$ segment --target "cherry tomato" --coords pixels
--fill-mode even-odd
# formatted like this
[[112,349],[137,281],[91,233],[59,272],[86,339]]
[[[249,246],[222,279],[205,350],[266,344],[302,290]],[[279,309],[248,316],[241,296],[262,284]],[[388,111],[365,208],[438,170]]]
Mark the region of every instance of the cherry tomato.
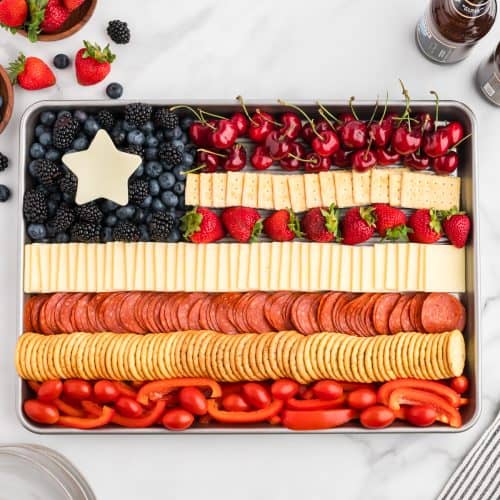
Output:
[[245,400],[251,405],[256,408],[261,409],[266,407],[270,404],[272,400],[268,390],[261,384],[252,382],[244,384],[242,389]]
[[164,415],[162,421],[164,427],[170,430],[175,430],[179,431],[184,430],[188,428],[193,424],[194,420],[193,414],[186,410],[181,408],[175,408],[167,411]]
[[425,405],[420,405],[410,406],[405,409],[404,414],[406,420],[413,425],[421,427],[426,427],[432,425],[436,421],[437,415],[436,409],[432,406],[427,404]]
[[300,385],[296,381],[289,379],[282,379],[276,381],[272,384],[271,389],[272,396],[276,399],[283,400],[287,400],[297,395],[298,391],[299,393]]
[[208,405],[207,400],[204,394],[196,387],[185,387],[180,390],[179,395],[179,401],[181,406],[186,410],[197,416],[205,415],[208,410]]
[[316,398],[323,400],[333,400],[338,399],[342,396],[343,392],[342,386],[338,383],[334,381],[330,380],[322,380],[313,385],[312,390]]
[[126,396],[122,396],[115,402],[115,408],[117,412],[126,417],[136,418],[142,415],[143,409],[141,405],[135,400]]
[[67,379],[63,384],[63,391],[66,396],[71,399],[77,401],[79,400],[90,399],[92,394],[92,387],[90,383],[86,381],[78,379]]
[[250,406],[241,395],[237,394],[229,394],[222,399],[222,406],[225,411],[234,412],[242,412],[251,410]]
[[348,393],[347,398],[347,402],[348,406],[354,409],[362,410],[371,406],[375,405],[377,401],[377,396],[376,392],[372,389],[368,388],[360,388]]
[[63,389],[63,384],[61,380],[50,380],[42,383],[39,388],[37,395],[38,400],[45,402],[51,402],[57,399],[61,396]]
[[99,402],[103,404],[116,401],[120,396],[120,392],[114,383],[110,381],[106,380],[101,380],[96,382],[94,386],[94,393],[96,398]]
[[26,400],[23,406],[25,412],[28,417],[32,420],[38,423],[45,424],[55,424],[59,419],[59,412],[57,408],[53,405],[41,402],[37,400]]
[[452,378],[450,381],[450,385],[452,389],[453,389],[460,394],[464,393],[468,390],[469,386],[469,382],[466,376],[459,376],[458,377]]
[[366,428],[373,429],[378,429],[386,427],[392,424],[395,419],[395,415],[392,410],[384,406],[379,405],[375,405],[363,410],[360,416],[360,421],[362,425]]

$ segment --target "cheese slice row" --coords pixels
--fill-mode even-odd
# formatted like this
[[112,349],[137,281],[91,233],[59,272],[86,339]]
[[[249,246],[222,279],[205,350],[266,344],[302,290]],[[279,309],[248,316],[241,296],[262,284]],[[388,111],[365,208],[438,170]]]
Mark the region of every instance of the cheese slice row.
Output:
[[105,244],[33,244],[25,246],[24,289],[25,293],[72,292],[100,292],[126,290],[163,291],[200,291],[213,292],[259,290],[266,291],[284,290],[307,291],[330,290],[361,292],[404,291],[432,291],[465,292],[465,251],[449,245],[423,245],[411,243],[388,243],[369,246],[352,246],[337,244],[302,242],[265,242],[249,244],[227,243],[210,244],[176,243],[132,243],[114,242]]
[[376,168],[363,173],[349,170],[339,170],[316,173],[290,175],[273,173],[240,172],[188,174],[186,182],[186,205],[222,208],[234,206],[244,206],[262,209],[277,210],[289,207],[296,212],[301,212],[311,208],[329,206],[333,203],[340,208],[366,205],[374,203],[386,203],[407,208],[433,208],[445,210],[460,206],[460,178],[454,177],[431,175],[427,173],[409,172],[407,168]]

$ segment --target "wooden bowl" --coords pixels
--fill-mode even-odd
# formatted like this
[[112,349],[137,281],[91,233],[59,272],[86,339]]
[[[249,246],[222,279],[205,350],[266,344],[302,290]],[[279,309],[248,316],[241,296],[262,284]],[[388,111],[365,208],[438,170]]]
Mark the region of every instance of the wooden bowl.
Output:
[[[38,41],[46,41],[48,42],[61,40],[71,36],[84,27],[94,13],[97,4],[97,0],[86,0],[83,4],[72,12],[67,20],[63,25],[60,30],[52,33],[40,33],[38,37]],[[19,30],[18,33],[27,38],[27,32],[24,30]]]
[[8,123],[11,117],[14,101],[14,95],[13,88],[8,75],[4,68],[0,64],[0,95],[3,99],[3,105],[0,111],[0,133],[4,130]]

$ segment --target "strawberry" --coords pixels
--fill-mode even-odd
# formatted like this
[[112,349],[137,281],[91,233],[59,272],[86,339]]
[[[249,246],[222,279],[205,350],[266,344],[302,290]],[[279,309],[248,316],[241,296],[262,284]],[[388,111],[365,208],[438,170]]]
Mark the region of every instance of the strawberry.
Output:
[[418,209],[410,217],[408,223],[409,227],[413,230],[410,234],[410,240],[414,242],[423,243],[434,243],[438,241],[442,235],[442,226],[437,212],[433,209]]
[[255,241],[262,232],[262,221],[260,215],[256,209],[252,208],[243,207],[235,207],[227,208],[222,212],[221,219],[229,235],[240,242],[244,242]]
[[353,207],[347,211],[342,222],[343,244],[353,245],[368,241],[373,235],[375,231],[375,224],[374,207]]
[[290,241],[296,237],[301,237],[302,235],[300,227],[300,221],[293,211],[285,209],[281,209],[273,213],[264,220],[263,225],[265,233],[274,241]]
[[224,237],[224,229],[221,221],[217,214],[206,208],[196,207],[192,210],[187,212],[181,219],[181,229],[185,238],[186,239],[195,243],[209,243],[214,242]]
[[84,41],[85,48],[80,49],[77,53],[75,61],[76,74],[79,85],[93,85],[103,80],[109,73],[111,69],[111,64],[115,59],[116,56],[110,52],[109,44],[103,49],[98,45]]
[[333,204],[328,209],[322,208],[314,208],[307,211],[302,220],[301,226],[302,226],[305,236],[310,240],[318,242],[330,242],[337,238],[338,232],[338,213]]
[[8,69],[11,80],[14,84],[17,81],[21,87],[27,90],[37,90],[52,86],[56,81],[54,74],[47,64],[39,58],[33,57],[26,57],[21,53],[16,61],[10,63]]
[[70,14],[64,5],[61,0],[49,0],[45,8],[43,20],[40,25],[41,30],[46,33],[53,33],[61,29],[62,25],[68,20]]
[[471,227],[471,222],[469,217],[464,212],[460,212],[455,209],[446,212],[442,212],[441,215],[443,219],[442,223],[445,234],[453,245],[458,248],[462,248],[466,245]]
[[64,5],[68,11],[72,12],[82,5],[85,1],[86,0],[63,0]]
[[25,23],[28,16],[28,5],[26,0],[0,0],[0,24],[9,28],[16,28],[21,27]]
[[407,219],[405,213],[400,209],[384,204],[374,204],[376,223],[376,229],[380,236],[381,236],[385,239],[392,240],[397,240],[402,239],[406,241],[408,240],[408,228],[406,225]]

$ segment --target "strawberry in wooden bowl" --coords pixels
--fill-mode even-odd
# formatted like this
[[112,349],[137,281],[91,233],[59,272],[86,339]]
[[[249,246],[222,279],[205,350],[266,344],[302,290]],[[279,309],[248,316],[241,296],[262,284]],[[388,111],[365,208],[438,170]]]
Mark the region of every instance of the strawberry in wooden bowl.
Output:
[[13,107],[14,99],[14,95],[12,85],[8,75],[4,68],[0,65],[0,133],[4,130],[8,123],[11,117]]

